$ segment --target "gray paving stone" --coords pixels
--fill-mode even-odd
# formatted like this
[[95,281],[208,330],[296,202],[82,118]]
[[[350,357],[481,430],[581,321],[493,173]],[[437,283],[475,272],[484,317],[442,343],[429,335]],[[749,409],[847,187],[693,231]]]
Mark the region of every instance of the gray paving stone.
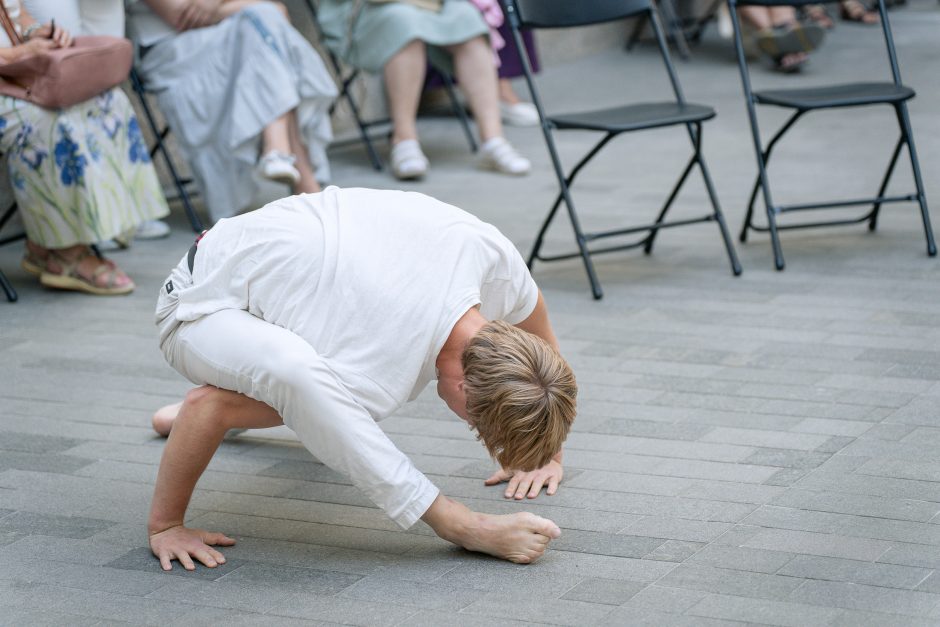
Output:
[[100,566],[126,553],[125,547],[118,543],[97,540],[95,536],[81,540],[68,537],[58,537],[46,535],[23,535],[16,541],[0,548],[0,560],[47,560],[79,564]]
[[794,488],[773,499],[772,504],[778,506],[799,509],[877,517],[926,522],[940,512],[940,504],[910,499],[900,499],[816,491],[802,490]]
[[44,558],[24,559],[11,559],[3,558],[0,578],[24,583],[35,582],[84,590],[116,593],[133,596],[144,596],[166,584],[168,579],[156,573],[119,571],[109,568],[84,564],[76,564]]
[[260,476],[287,478],[311,482],[334,483],[345,485],[351,485],[351,481],[341,474],[320,463],[309,461],[292,461],[280,462],[272,465],[259,472]]
[[[195,570],[189,571],[182,567],[179,563],[174,561],[170,571],[163,571],[159,561],[151,552],[149,547],[138,547],[107,563],[104,566],[115,570],[119,575],[121,571],[139,571],[161,575],[213,581],[233,572],[242,566],[244,562],[227,557],[225,563],[213,568],[207,568],[194,560]],[[167,578],[167,583],[173,581]]]
[[640,591],[622,605],[622,610],[610,614],[607,620],[612,620],[619,615],[625,615],[629,612],[637,612],[638,614],[651,611],[681,614],[704,598],[708,593],[702,591],[651,585]]
[[816,418],[807,418],[794,427],[793,431],[805,433],[822,434],[837,436],[841,436],[858,437],[875,427],[871,423],[862,421],[840,420],[836,420]]
[[764,482],[766,485],[784,487],[792,486],[802,480],[810,471],[799,468],[783,468],[767,478]]
[[775,574],[786,564],[794,558],[795,554],[777,550],[760,549],[742,546],[722,545],[714,543],[703,548],[689,559],[689,563],[706,565],[719,568],[750,571],[769,574]]
[[27,512],[18,512],[0,519],[0,531],[24,532],[34,534],[78,539],[87,538],[111,526],[112,522],[103,520],[73,516],[60,516]]
[[380,574],[365,577],[343,590],[339,596],[352,599],[389,604],[396,603],[428,609],[457,612],[481,598],[485,591],[453,585],[445,578],[432,583],[411,581],[403,579],[390,579]]
[[859,439],[880,439],[892,441],[898,441],[915,432],[918,428],[912,425],[896,424],[877,424],[872,426],[869,430],[859,436]]
[[555,599],[508,598],[500,596],[486,596],[463,609],[461,613],[527,621],[531,620],[558,625],[571,625],[598,624],[611,610],[611,606],[597,603],[589,603],[575,600]]
[[914,591],[893,589],[849,583],[808,580],[789,596],[791,601],[826,607],[833,607],[925,617],[940,601],[940,595]]
[[829,459],[830,454],[817,452],[797,451],[790,449],[761,448],[748,457],[745,461],[752,464],[764,466],[791,468],[806,470],[816,468]]
[[702,542],[696,542],[676,540],[668,540],[645,556],[644,559],[673,562],[683,562],[702,548],[706,544]]
[[789,433],[749,429],[716,428],[703,437],[703,441],[731,443],[748,446],[771,447],[780,449],[784,448],[807,451],[813,450],[822,444],[828,439],[826,436],[812,433]]
[[692,441],[697,440],[710,431],[712,427],[705,425],[682,423],[667,423],[645,420],[637,420],[621,418],[612,418],[592,428],[592,432],[646,438],[660,438],[668,440],[675,440]]
[[679,615],[659,610],[646,610],[636,611],[626,605],[615,609],[599,624],[606,626],[634,625],[646,627],[740,627],[740,622],[694,616]]
[[583,601],[593,603],[618,606],[624,603],[647,586],[641,583],[595,578],[588,578],[564,594],[561,598],[565,600]]
[[56,454],[38,454],[15,450],[0,451],[0,470],[11,469],[68,474],[90,464],[90,461],[73,456]]
[[844,609],[840,617],[831,624],[835,627],[935,627],[937,619],[922,619],[910,616],[878,612]]
[[545,625],[549,623],[538,623],[528,620],[519,620],[503,619],[487,616],[479,616],[424,610],[412,615],[399,624],[403,627],[438,627],[444,624],[455,627],[516,627],[536,625]]
[[268,613],[275,617],[293,617],[368,627],[391,627],[400,623],[418,612],[418,608],[394,604],[376,603],[333,596],[325,596],[309,593],[297,593]]
[[855,438],[851,436],[832,436],[815,450],[819,453],[844,453],[846,448],[852,444],[855,440]]
[[0,450],[33,453],[55,453],[64,451],[77,445],[81,441],[76,439],[54,436],[32,434],[3,430],[0,439]]
[[761,599],[783,600],[803,583],[802,579],[748,571],[726,569],[698,564],[684,563],[657,582],[657,585]]
[[[777,574],[813,579],[847,582],[893,588],[912,589],[921,585],[931,572],[930,569],[903,566],[807,555],[798,555],[779,570]],[[935,590],[923,589],[934,593]]]
[[164,578],[163,585],[149,594],[149,598],[196,605],[246,611],[260,613],[264,613],[277,608],[293,595],[293,591],[278,587],[267,586],[259,583],[241,584],[223,579],[212,581],[193,579],[178,579],[168,581]]
[[575,530],[565,530],[560,538],[552,544],[557,550],[627,557],[641,558],[649,554],[665,542],[663,538],[634,535],[608,534]]
[[223,573],[227,583],[238,584],[246,586],[270,586],[285,590],[323,594],[334,594],[346,589],[361,579],[359,575],[307,568],[247,562],[237,566],[227,573]]
[[647,536],[695,542],[708,542],[716,538],[732,527],[730,523],[648,517],[637,522],[625,529],[623,533],[640,536]]
[[829,624],[843,614],[840,610],[782,601],[772,601],[764,599],[755,599],[733,596],[713,594],[705,598],[687,611],[689,615],[731,620],[749,623],[798,627]]

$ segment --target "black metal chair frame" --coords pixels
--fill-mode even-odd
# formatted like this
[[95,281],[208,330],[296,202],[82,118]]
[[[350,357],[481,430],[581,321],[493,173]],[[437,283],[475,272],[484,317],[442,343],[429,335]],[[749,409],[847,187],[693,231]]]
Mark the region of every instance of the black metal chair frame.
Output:
[[[559,192],[539,231],[528,260],[530,270],[536,260],[547,262],[581,257],[596,300],[602,298],[603,293],[590,255],[643,247],[645,254],[651,254],[656,236],[661,229],[711,221],[717,222],[726,248],[733,274],[740,275],[741,269],[704,157],[701,152],[702,122],[716,115],[712,108],[687,103],[671,60],[659,19],[649,0],[594,0],[590,3],[572,2],[551,2],[559,22],[541,22],[526,16],[526,10],[545,15],[551,11],[548,0],[502,0],[521,59],[527,84],[541,120],[541,126],[559,185]],[[520,34],[520,28],[558,28],[604,22],[642,14],[649,16],[675,97],[674,102],[635,104],[612,110],[587,112],[572,115],[590,116],[596,114],[621,115],[622,124],[606,123],[579,124],[570,120],[571,116],[547,116],[542,104]],[[685,125],[693,150],[693,154],[653,223],[633,227],[586,233],[580,223],[570,191],[574,179],[586,164],[612,139],[621,133],[676,125]],[[699,166],[713,211],[701,217],[669,221],[664,219],[694,167]],[[552,134],[553,130],[592,130],[606,133],[566,175],[557,151]],[[546,232],[563,200],[565,204],[578,247],[577,252],[547,256],[540,254]],[[647,233],[638,241],[592,249],[588,245],[605,238],[638,234]],[[642,120],[642,110],[673,107],[676,114],[669,116],[647,114],[647,120]],[[524,1],[533,3],[519,11]]]
[[132,69],[129,77],[132,88],[138,99],[149,127],[155,139],[154,145],[149,149],[151,160],[159,151],[163,156],[168,170],[193,230],[198,233],[204,229],[203,223],[192,205],[189,193],[186,189],[186,185],[192,180],[182,178],[177,169],[166,145],[166,140],[170,132],[169,126],[165,125],[161,129],[157,122],[153,111],[147,99],[147,93],[142,81],[136,70]]
[[[324,35],[318,19],[318,7],[317,0],[305,0],[318,40],[323,43],[322,48],[326,54],[340,88],[339,98],[330,106],[330,114],[332,115],[339,100],[344,98],[349,108],[359,132],[359,140],[364,145],[373,168],[377,171],[383,170],[383,162],[375,148],[370,131],[377,127],[389,127],[391,123],[390,117],[372,120],[364,120],[361,114],[361,109],[351,91],[351,87],[360,74],[359,68],[344,69],[343,65],[326,43]],[[471,129],[471,124],[466,111],[458,99],[453,79],[447,72],[440,72],[444,82],[455,115],[458,119],[472,152],[477,152],[478,145]],[[385,134],[390,137],[390,132]]]
[[[736,51],[756,154],[758,173],[749,201],[746,217],[740,235],[740,242],[746,242],[748,231],[769,232],[777,271],[786,267],[778,232],[782,230],[835,226],[868,222],[869,231],[875,231],[882,204],[902,202],[918,202],[926,236],[928,256],[935,256],[937,252],[906,102],[916,94],[902,84],[895,47],[884,0],[877,3],[893,79],[892,83],[832,85],[820,88],[756,91],[752,89],[743,43],[740,21],[736,9],[738,5],[808,5],[815,0],[727,0],[733,21]],[[773,149],[786,132],[807,112],[822,109],[888,104],[894,107],[900,129],[900,136],[875,197],[788,205],[775,204],[772,198],[767,167]],[[871,209],[861,217],[837,220],[798,223],[781,225],[776,220],[784,213],[810,210],[843,208],[870,205]],[[773,105],[794,109],[793,113],[773,136],[765,148],[762,144],[756,109],[757,104]],[[916,193],[890,196],[885,195],[901,151],[906,144],[912,167]],[[759,190],[763,193],[768,226],[759,226],[753,223],[754,207]],[[882,87],[884,94],[872,93],[872,87]],[[853,89],[857,91],[853,98],[843,95]],[[804,100],[812,95],[817,98],[815,102]],[[844,90],[840,99],[838,90]],[[865,93],[866,85],[871,93]]]
[[[0,284],[9,302],[16,302],[18,299],[18,294],[1,269],[0,272]],[[0,233],[16,212],[18,205],[14,202],[5,212],[0,219]],[[25,239],[27,235],[24,233],[17,234],[0,238],[0,246],[20,240]]]

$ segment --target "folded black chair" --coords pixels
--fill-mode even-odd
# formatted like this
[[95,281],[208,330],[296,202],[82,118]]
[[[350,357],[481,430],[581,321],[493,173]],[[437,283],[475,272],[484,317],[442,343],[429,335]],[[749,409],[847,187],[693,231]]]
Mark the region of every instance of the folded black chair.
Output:
[[[351,86],[358,77],[360,72],[357,68],[345,69],[335,54],[326,44],[318,18],[317,0],[306,0],[307,5],[318,40],[325,43],[322,47],[332,68],[340,90],[339,99],[345,99],[359,132],[359,137],[366,150],[373,168],[377,171],[382,170],[383,163],[374,146],[370,130],[376,127],[388,127],[391,121],[387,118],[372,120],[364,120],[359,106],[350,90]],[[477,152],[478,146],[472,132],[469,119],[466,111],[459,101],[452,77],[446,72],[440,72],[442,77],[455,114],[459,121],[472,152]],[[336,105],[335,101],[329,110],[332,115]]]
[[[649,254],[660,229],[708,221],[717,221],[734,274],[739,275],[741,270],[701,149],[702,123],[716,115],[713,108],[686,102],[668,52],[660,21],[649,0],[592,0],[588,2],[575,2],[568,0],[502,0],[522,62],[527,83],[542,123],[542,128],[558,181],[560,190],[538,234],[528,261],[530,268],[536,260],[551,261],[582,257],[595,299],[600,299],[603,293],[591,259],[592,254],[642,247]],[[547,115],[536,87],[520,33],[521,28],[566,28],[606,22],[634,16],[647,16],[652,26],[674,94],[674,100],[663,102],[646,102],[560,115]],[[677,125],[685,126],[693,149],[693,154],[654,222],[638,226],[599,232],[586,232],[582,229],[571,195],[570,187],[580,170],[612,139],[622,133]],[[700,168],[713,210],[703,217],[668,221],[664,218],[689,175],[696,165]],[[553,132],[563,130],[585,130],[605,133],[599,142],[565,175],[554,143]],[[548,256],[540,255],[545,234],[563,200],[566,206],[578,247],[578,252]],[[588,246],[597,239],[645,233],[639,241],[593,249]]]
[[[842,225],[868,222],[869,230],[875,231],[880,210],[883,204],[901,202],[918,202],[926,235],[928,256],[936,256],[936,246],[930,222],[926,199],[907,108],[907,101],[915,96],[914,90],[902,84],[895,48],[884,0],[877,3],[893,81],[837,84],[818,87],[753,91],[744,52],[741,26],[736,9],[739,5],[785,5],[796,6],[812,4],[815,0],[728,0],[734,28],[736,50],[756,153],[758,171],[740,236],[742,242],[746,241],[748,230],[769,231],[777,270],[783,270],[785,266],[779,235],[780,230]],[[775,204],[772,198],[767,167],[773,148],[781,138],[805,113],[815,110],[856,107],[882,104],[894,107],[901,134],[875,197],[787,205]],[[778,225],[779,215],[790,212],[870,205],[871,209],[859,218]],[[762,144],[756,111],[757,104],[793,109],[793,113],[764,148]],[[897,161],[906,144],[911,162],[916,192],[912,194],[885,196]],[[767,215],[767,226],[756,226],[753,221],[754,207],[758,191],[762,191]]]
[[170,132],[169,126],[159,127],[147,98],[147,93],[142,81],[136,70],[132,69],[130,75],[131,86],[137,97],[156,143],[149,150],[151,159],[155,156],[158,151],[163,155],[168,170],[191,225],[192,229],[196,232],[203,232],[203,224],[192,204],[186,186],[190,181],[181,177],[165,144],[167,138]]

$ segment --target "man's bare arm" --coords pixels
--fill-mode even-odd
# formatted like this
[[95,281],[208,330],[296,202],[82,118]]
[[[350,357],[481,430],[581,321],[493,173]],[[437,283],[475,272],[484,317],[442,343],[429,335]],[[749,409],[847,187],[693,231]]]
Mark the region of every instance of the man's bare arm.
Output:
[[560,352],[558,342],[553,330],[549,319],[548,312],[542,293],[539,291],[537,303],[533,311],[526,319],[514,326],[540,337],[556,350]]
[[439,494],[422,518],[441,538],[472,551],[482,552],[518,563],[530,563],[542,556],[550,540],[560,538],[561,530],[551,521],[527,512],[498,516],[474,512],[462,504]]
[[172,427],[160,464],[148,524],[148,532],[151,550],[159,559],[164,570],[170,570],[172,560],[177,559],[188,571],[195,568],[193,558],[211,568],[225,562],[225,558],[212,545],[231,546],[235,541],[222,534],[184,527],[185,513],[197,483],[228,430],[234,428],[265,428],[282,424],[280,417],[270,406],[237,393],[208,386],[190,391]]

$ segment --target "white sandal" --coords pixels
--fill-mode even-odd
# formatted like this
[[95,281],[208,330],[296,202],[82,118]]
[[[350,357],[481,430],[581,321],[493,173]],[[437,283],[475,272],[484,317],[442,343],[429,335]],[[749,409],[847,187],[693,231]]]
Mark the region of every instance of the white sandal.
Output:
[[527,174],[531,168],[531,162],[524,157],[503,137],[494,137],[487,141],[481,146],[479,163],[480,167],[515,176]]
[[418,140],[410,139],[398,142],[392,148],[390,156],[390,165],[393,175],[400,180],[412,180],[422,178],[427,172],[429,168],[429,161],[422,151]]
[[293,187],[299,182],[301,177],[300,173],[295,166],[296,158],[292,155],[286,154],[275,150],[271,150],[263,155],[259,160],[257,167],[263,177],[269,180],[288,185]]

